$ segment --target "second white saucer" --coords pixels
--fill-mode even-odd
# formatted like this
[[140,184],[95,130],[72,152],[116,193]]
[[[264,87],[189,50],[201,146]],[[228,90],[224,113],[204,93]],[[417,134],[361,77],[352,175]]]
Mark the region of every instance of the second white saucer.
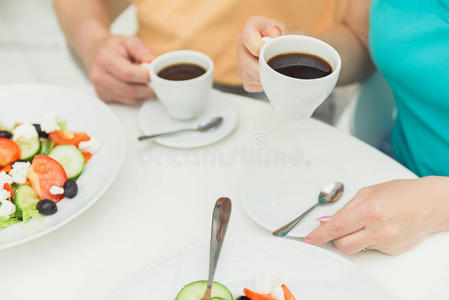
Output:
[[206,132],[188,132],[155,138],[155,142],[162,145],[175,148],[197,148],[215,143],[227,137],[235,128],[238,122],[238,115],[236,111],[229,107],[229,103],[223,93],[213,89],[209,95],[209,100],[207,105],[199,117],[192,120],[182,121],[172,118],[168,113],[167,109],[158,100],[152,100],[145,103],[141,108],[138,115],[138,122],[143,134],[147,135],[187,128],[196,128],[200,123],[219,116],[223,117],[223,122],[221,126]]

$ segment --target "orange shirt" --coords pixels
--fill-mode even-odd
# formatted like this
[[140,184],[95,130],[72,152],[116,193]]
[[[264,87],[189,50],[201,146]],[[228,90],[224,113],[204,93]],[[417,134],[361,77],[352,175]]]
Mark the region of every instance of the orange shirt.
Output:
[[237,85],[241,84],[237,74],[236,63],[237,37],[249,17],[260,15],[278,20],[306,34],[312,34],[326,29],[341,20],[347,0],[133,0],[137,8],[139,28],[138,35],[148,45],[155,55],[159,55],[169,51],[181,49],[189,49],[204,52],[214,60],[215,66],[215,81],[222,84]]

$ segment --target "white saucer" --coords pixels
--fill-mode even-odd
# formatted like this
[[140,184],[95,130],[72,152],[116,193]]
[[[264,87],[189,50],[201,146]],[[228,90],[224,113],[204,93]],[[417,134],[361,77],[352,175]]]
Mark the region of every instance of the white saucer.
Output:
[[281,170],[279,174],[273,174],[270,176],[259,176],[244,184],[241,190],[241,199],[243,207],[249,217],[259,225],[271,232],[286,224],[301,214],[317,202],[320,189],[327,184],[335,181],[339,181],[345,185],[345,190],[341,199],[337,203],[322,205],[317,207],[288,234],[293,237],[303,237],[319,226],[319,222],[316,219],[323,216],[332,216],[350,200],[360,188],[356,180],[352,178],[341,169],[323,162],[319,163],[316,159],[311,166],[298,170],[299,172],[293,175],[283,175]]
[[229,107],[229,103],[223,93],[218,91],[212,90],[210,94],[208,103],[204,110],[198,118],[192,120],[182,121],[173,119],[168,113],[167,109],[158,100],[152,100],[145,103],[141,108],[138,115],[138,120],[140,128],[143,134],[147,135],[170,131],[185,128],[196,128],[201,122],[206,121],[219,116],[223,117],[223,122],[221,126],[215,129],[212,129],[206,132],[189,132],[163,137],[155,138],[154,141],[162,145],[175,148],[197,148],[215,143],[227,137],[234,129],[238,122],[238,115],[236,111]]

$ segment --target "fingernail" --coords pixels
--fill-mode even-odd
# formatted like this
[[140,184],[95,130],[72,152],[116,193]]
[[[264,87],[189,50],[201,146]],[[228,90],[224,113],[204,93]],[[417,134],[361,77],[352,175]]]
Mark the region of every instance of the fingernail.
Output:
[[317,218],[316,221],[322,222],[326,222],[330,220],[331,218],[331,216],[324,216]]
[[308,239],[303,239],[302,243],[303,242],[307,244],[311,244],[311,241]]
[[282,32],[282,31],[280,27],[276,25],[273,26],[273,27],[278,30],[278,31],[281,36]]

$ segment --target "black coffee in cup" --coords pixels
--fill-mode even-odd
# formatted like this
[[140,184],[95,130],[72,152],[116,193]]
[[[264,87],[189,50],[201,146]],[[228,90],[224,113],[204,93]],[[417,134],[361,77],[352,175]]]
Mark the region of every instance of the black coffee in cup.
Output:
[[192,79],[202,75],[207,72],[203,67],[195,64],[189,63],[180,63],[171,65],[165,67],[156,74],[160,77],[168,80],[179,81]]
[[330,64],[325,60],[321,57],[310,54],[304,53],[284,53],[273,57],[268,60],[268,65],[276,71],[284,75],[295,78],[302,79],[314,79],[324,77],[332,73],[332,68]]

